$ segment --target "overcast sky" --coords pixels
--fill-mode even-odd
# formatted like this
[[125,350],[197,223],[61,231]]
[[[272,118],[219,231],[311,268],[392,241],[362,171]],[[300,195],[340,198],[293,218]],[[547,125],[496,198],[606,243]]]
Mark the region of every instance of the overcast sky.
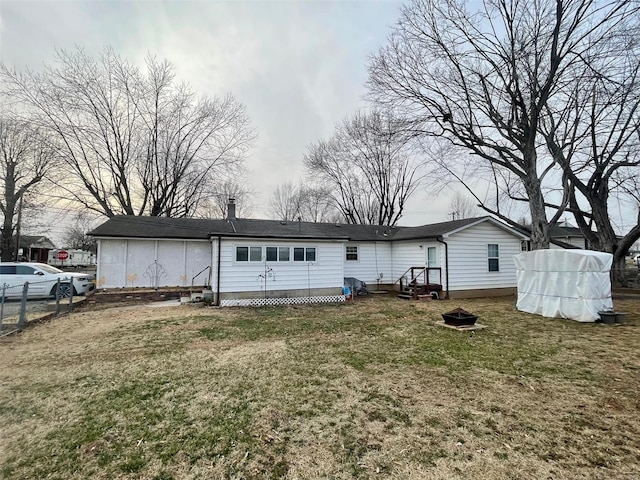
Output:
[[[368,57],[384,44],[390,29],[398,18],[401,2],[393,0],[375,1],[172,1],[56,1],[0,0],[0,59],[18,68],[38,69],[54,57],[54,48],[73,49],[76,45],[96,54],[109,44],[121,55],[141,64],[148,52],[167,59],[174,64],[179,79],[190,83],[197,91],[211,96],[231,93],[245,105],[259,138],[248,158],[249,181],[258,193],[253,211],[255,217],[269,218],[268,202],[273,190],[286,180],[297,181],[305,175],[302,160],[308,145],[331,134],[336,123],[365,105],[364,100]],[[414,225],[447,220],[449,198],[430,199],[428,209],[425,205],[425,192],[419,191],[399,224]]]

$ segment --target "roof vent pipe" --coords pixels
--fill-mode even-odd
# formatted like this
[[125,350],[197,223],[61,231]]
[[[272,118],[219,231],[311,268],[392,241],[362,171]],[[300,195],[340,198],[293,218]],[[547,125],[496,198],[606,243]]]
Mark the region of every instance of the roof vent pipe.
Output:
[[236,220],[236,211],[235,198],[231,197],[228,199],[227,212],[227,220]]

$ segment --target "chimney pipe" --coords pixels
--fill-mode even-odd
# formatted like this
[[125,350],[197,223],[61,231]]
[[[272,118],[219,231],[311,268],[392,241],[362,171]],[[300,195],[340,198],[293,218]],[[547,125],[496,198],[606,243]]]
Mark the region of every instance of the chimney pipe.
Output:
[[231,197],[230,197],[228,201],[227,212],[227,220],[236,220],[236,211],[235,198]]

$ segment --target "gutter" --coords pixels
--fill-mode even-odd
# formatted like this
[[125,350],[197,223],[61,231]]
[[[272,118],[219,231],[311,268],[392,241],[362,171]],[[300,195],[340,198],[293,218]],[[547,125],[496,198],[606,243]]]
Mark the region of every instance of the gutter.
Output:
[[217,272],[216,273],[217,277],[216,284],[216,291],[215,306],[220,306],[220,285],[221,267],[220,263],[221,257],[221,235],[216,236],[218,240],[217,263],[216,267]]
[[445,277],[446,285],[446,292],[445,299],[449,299],[449,262],[448,245],[443,239],[441,236],[436,238],[436,242],[437,241],[445,246],[445,265],[446,273]]

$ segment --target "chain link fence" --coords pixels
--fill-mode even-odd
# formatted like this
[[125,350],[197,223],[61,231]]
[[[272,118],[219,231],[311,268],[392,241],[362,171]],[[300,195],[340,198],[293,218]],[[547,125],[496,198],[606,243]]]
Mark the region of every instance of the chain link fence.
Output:
[[0,336],[5,336],[24,329],[29,321],[36,320],[51,315],[58,315],[62,312],[73,311],[73,290],[71,283],[67,283],[58,279],[51,291],[47,292],[51,285],[51,281],[37,282],[27,282],[17,285],[1,284],[0,289]]

